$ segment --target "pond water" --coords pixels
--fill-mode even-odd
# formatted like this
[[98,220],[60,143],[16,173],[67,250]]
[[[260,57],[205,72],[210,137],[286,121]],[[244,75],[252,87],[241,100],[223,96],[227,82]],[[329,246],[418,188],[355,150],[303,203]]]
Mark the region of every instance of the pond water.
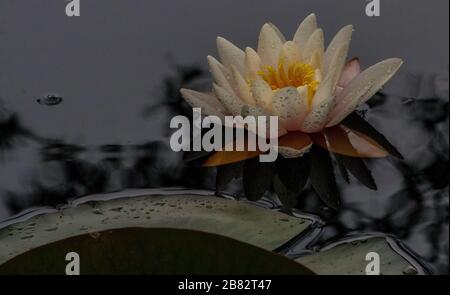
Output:
[[[58,14],[64,3],[60,1],[1,1],[0,6],[0,192],[0,221],[17,213],[38,206],[58,206],[73,198],[95,193],[118,191],[130,188],[179,187],[201,189],[214,189],[215,170],[183,162],[181,154],[172,152],[168,145],[168,122],[174,114],[191,114],[178,92],[179,87],[186,86],[202,89],[210,82],[208,73],[197,61],[212,50],[215,34],[235,34],[238,44],[256,36],[257,28],[266,18],[272,8],[274,21],[283,28],[292,26],[305,15],[294,16],[291,8],[287,16],[271,6],[253,11],[255,18],[246,31],[235,26],[247,24],[248,18],[245,13],[253,5],[247,3],[231,28],[226,17],[212,14],[205,18],[212,26],[205,26],[199,17],[202,11],[213,11],[213,5],[203,1],[196,2],[197,10],[184,15],[179,11],[188,11],[180,2],[174,12],[163,1],[155,1],[158,5],[143,1],[125,7],[122,1],[113,1],[108,11],[106,1],[96,1],[85,8],[85,18],[79,24]],[[362,34],[355,42],[354,51],[363,53],[363,59],[370,63],[392,55],[404,57],[411,65],[389,84],[389,88],[376,95],[361,111],[369,121],[391,141],[405,157],[405,161],[389,158],[367,162],[379,187],[377,191],[368,190],[354,179],[348,185],[338,176],[343,203],[342,209],[337,212],[325,207],[308,187],[301,193],[296,209],[320,216],[327,224],[320,244],[353,233],[378,232],[396,236],[436,273],[449,273],[449,120],[448,39],[430,53],[421,45],[434,43],[423,39],[434,37],[437,27],[448,37],[448,16],[426,18],[447,21],[447,26],[424,22],[416,29],[410,29],[423,11],[418,1],[411,1],[413,9],[405,16],[401,7],[390,3],[391,13],[377,23],[367,21],[360,13],[359,1],[352,1],[352,5],[342,8],[349,17],[348,21],[371,31],[388,32],[392,35],[371,34],[372,41]],[[342,25],[334,16],[333,0],[296,10],[323,12],[324,27],[336,29]],[[242,195],[242,185],[236,180],[227,189],[228,194]],[[198,32],[201,40],[187,50],[182,50],[192,42],[186,36]],[[163,18],[175,19],[192,27],[167,24]],[[230,13],[235,10],[231,4],[221,4],[219,8]],[[429,5],[434,13],[448,13],[448,0],[446,10]],[[148,41],[146,27],[155,37]],[[370,44],[383,46],[378,50],[371,50]],[[26,8],[26,22],[20,13]],[[171,34],[178,34],[177,40],[170,40]],[[397,41],[384,43],[378,38]],[[149,17],[145,13],[162,15]],[[169,51],[172,57],[163,57]]]
[[[369,190],[354,179],[348,185],[338,176],[344,206],[338,212],[325,207],[309,187],[302,192],[296,209],[320,216],[326,223],[326,231],[321,237],[321,243],[352,233],[379,232],[395,236],[410,248],[436,272],[445,273],[448,268],[448,251],[449,239],[448,216],[449,197],[448,192],[448,130],[448,80],[442,77],[420,77],[427,91],[421,89],[424,94],[378,94],[361,111],[371,123],[381,130],[404,155],[405,161],[391,158],[368,161],[378,186],[378,191]],[[198,164],[182,162],[181,154],[172,152],[168,144],[168,138],[157,141],[145,141],[147,129],[142,129],[142,140],[126,144],[114,142],[97,145],[89,145],[61,138],[53,138],[37,133],[32,127],[23,124],[20,114],[3,108],[0,119],[1,138],[0,143],[1,160],[0,173],[1,185],[2,219],[29,208],[43,205],[58,206],[72,198],[95,193],[116,191],[128,188],[177,187],[214,189],[214,169],[201,168]],[[165,81],[165,98],[159,104],[147,109],[145,115],[165,109],[169,113],[189,113],[188,109],[175,90],[182,84],[193,84],[206,74],[200,68],[184,66]],[[236,180],[227,190],[228,194],[242,195],[242,185]],[[409,91],[417,82],[407,75],[399,86]],[[41,107],[52,107],[57,113],[59,106],[44,106],[37,104]]]

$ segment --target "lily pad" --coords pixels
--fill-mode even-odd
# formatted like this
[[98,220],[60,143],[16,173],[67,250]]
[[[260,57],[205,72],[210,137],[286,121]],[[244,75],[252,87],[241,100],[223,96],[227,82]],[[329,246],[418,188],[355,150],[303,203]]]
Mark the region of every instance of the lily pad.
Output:
[[287,215],[276,211],[264,209],[248,203],[216,197],[205,194],[184,193],[175,191],[167,192],[172,195],[161,195],[157,191],[152,195],[143,191],[143,195],[136,194],[132,197],[114,199],[114,195],[103,195],[104,201],[100,201],[98,197],[87,198],[56,212],[34,216],[24,221],[7,225],[3,229],[0,223],[0,264],[14,257],[37,247],[83,234],[100,232],[106,230],[126,228],[167,228],[193,230],[217,234],[250,244],[268,250],[273,250],[287,242],[307,229],[311,225],[312,221]]
[[418,264],[405,252],[399,248],[394,250],[396,244],[391,238],[381,237],[363,237],[356,239],[347,239],[328,245],[315,254],[304,256],[294,260],[306,266],[316,273],[324,275],[366,275],[366,268],[370,261],[366,260],[366,255],[371,252],[378,253],[380,260],[380,274],[385,275],[405,275],[424,274],[424,269]]
[[[382,274],[420,274],[429,273],[397,242],[390,238],[368,236],[337,241],[319,249],[311,243],[316,240],[321,231],[315,231],[319,221],[296,213],[292,216],[254,205],[258,204],[218,197],[206,191],[156,190],[126,191],[125,196],[119,193],[99,195],[82,198],[58,210],[49,208],[23,214],[0,224],[0,274],[63,274],[67,263],[64,256],[69,252],[79,253],[82,274],[313,274],[365,274],[367,252],[376,252],[380,257],[380,267]],[[279,252],[296,259],[291,259],[276,253],[281,248],[288,250]]]

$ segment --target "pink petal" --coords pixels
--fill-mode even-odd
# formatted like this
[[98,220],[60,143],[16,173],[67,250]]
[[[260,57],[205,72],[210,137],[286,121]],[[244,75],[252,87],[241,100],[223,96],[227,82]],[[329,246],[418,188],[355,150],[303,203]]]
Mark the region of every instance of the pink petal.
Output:
[[343,71],[338,84],[339,86],[344,87],[355,77],[361,72],[361,69],[360,62],[359,58],[354,58],[349,61],[346,64]]

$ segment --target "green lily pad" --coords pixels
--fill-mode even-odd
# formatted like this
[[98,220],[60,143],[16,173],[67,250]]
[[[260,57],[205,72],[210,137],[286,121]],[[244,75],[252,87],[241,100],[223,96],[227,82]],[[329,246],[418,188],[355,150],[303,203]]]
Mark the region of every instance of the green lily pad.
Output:
[[373,237],[373,238],[354,240],[343,241],[327,247],[315,254],[304,256],[294,260],[306,266],[316,273],[324,275],[366,275],[366,268],[370,261],[366,259],[366,255],[371,252],[378,253],[380,260],[380,274],[387,275],[399,275],[406,274],[410,275],[422,273],[423,269],[418,265],[414,265],[412,261],[407,261],[408,254],[404,253],[404,256],[400,255],[401,250],[394,251],[393,246],[395,243],[384,237]]
[[79,253],[81,274],[312,274],[365,274],[367,253],[376,252],[380,258],[380,269],[383,274],[417,274],[427,273],[422,266],[390,238],[376,237],[353,238],[339,241],[322,248],[316,253],[294,259],[293,260],[270,251],[289,245],[289,257],[296,257],[296,253],[306,253],[311,251],[296,252],[295,247],[302,237],[310,239],[313,220],[292,216],[244,202],[217,197],[207,192],[162,190],[128,193],[127,197],[108,194],[83,198],[60,210],[43,210],[0,223],[0,274],[63,274],[67,263],[64,256],[69,252]]
[[170,195],[146,195],[100,201],[86,201],[70,207],[51,213],[34,216],[22,222],[11,224],[3,228],[0,223],[0,265],[6,261],[18,255],[40,246],[80,235],[114,229],[127,228],[167,228],[193,230],[216,234],[235,239],[268,250],[273,250],[295,237],[308,228],[312,221],[287,215],[279,212],[258,207],[252,204],[212,196],[172,191]]
[[0,266],[0,274],[65,274],[68,263],[65,258],[68,252],[75,252],[79,256],[79,274],[136,274],[159,275],[164,274],[181,275],[226,274],[238,275],[294,274],[309,275],[313,274],[310,270],[300,264],[281,255],[223,236],[196,231],[176,229],[138,228],[128,228],[103,231],[95,234],[86,234],[69,238],[39,247],[16,257]]

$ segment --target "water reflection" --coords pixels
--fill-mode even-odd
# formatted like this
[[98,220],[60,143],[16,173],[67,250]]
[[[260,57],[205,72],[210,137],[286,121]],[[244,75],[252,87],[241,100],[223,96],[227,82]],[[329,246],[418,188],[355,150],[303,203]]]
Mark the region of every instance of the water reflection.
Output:
[[[301,194],[296,208],[321,216],[328,223],[321,242],[349,232],[381,232],[394,235],[403,241],[439,273],[448,273],[449,243],[449,197],[448,193],[449,181],[448,151],[449,141],[449,120],[448,79],[440,82],[447,86],[447,91],[440,89],[431,92],[434,96],[424,97],[410,93],[417,84],[415,78],[402,86],[408,95],[377,94],[362,111],[370,122],[385,134],[402,153],[405,157],[404,161],[393,159],[367,161],[379,186],[379,191],[370,191],[352,178],[350,186],[342,182],[340,188],[344,206],[339,213],[324,207],[308,186]],[[120,190],[126,188],[141,188],[173,186],[192,188],[214,188],[214,170],[201,168],[199,160],[187,163],[182,161],[182,155],[171,151],[167,140],[129,144],[106,143],[100,146],[81,146],[76,143],[60,139],[43,138],[28,128],[22,125],[19,114],[9,112],[0,106],[0,173],[8,173],[12,167],[31,162],[28,174],[16,176],[21,189],[11,189],[2,181],[0,188],[1,200],[7,207],[9,215],[37,205],[58,205],[70,198],[101,192]],[[153,114],[165,109],[171,114],[191,115],[191,110],[183,100],[178,91],[180,87],[204,88],[205,71],[194,65],[174,65],[173,74],[162,81],[160,102],[145,107],[142,114],[151,120]],[[234,181],[227,189],[238,194],[242,191],[239,182]],[[29,157],[18,157],[13,154],[22,148]],[[142,130],[142,139],[149,130]]]
[[449,221],[449,148],[449,107],[448,92],[441,91],[441,96],[414,98],[395,95],[378,95],[370,101],[367,119],[381,130],[399,149],[405,157],[404,161],[394,159],[369,161],[369,165],[380,188],[378,192],[369,192],[356,183],[341,186],[344,205],[342,211],[321,210],[311,190],[303,192],[299,207],[322,216],[329,223],[323,240],[352,231],[361,232],[375,231],[395,235],[413,249],[439,273],[448,273]]

